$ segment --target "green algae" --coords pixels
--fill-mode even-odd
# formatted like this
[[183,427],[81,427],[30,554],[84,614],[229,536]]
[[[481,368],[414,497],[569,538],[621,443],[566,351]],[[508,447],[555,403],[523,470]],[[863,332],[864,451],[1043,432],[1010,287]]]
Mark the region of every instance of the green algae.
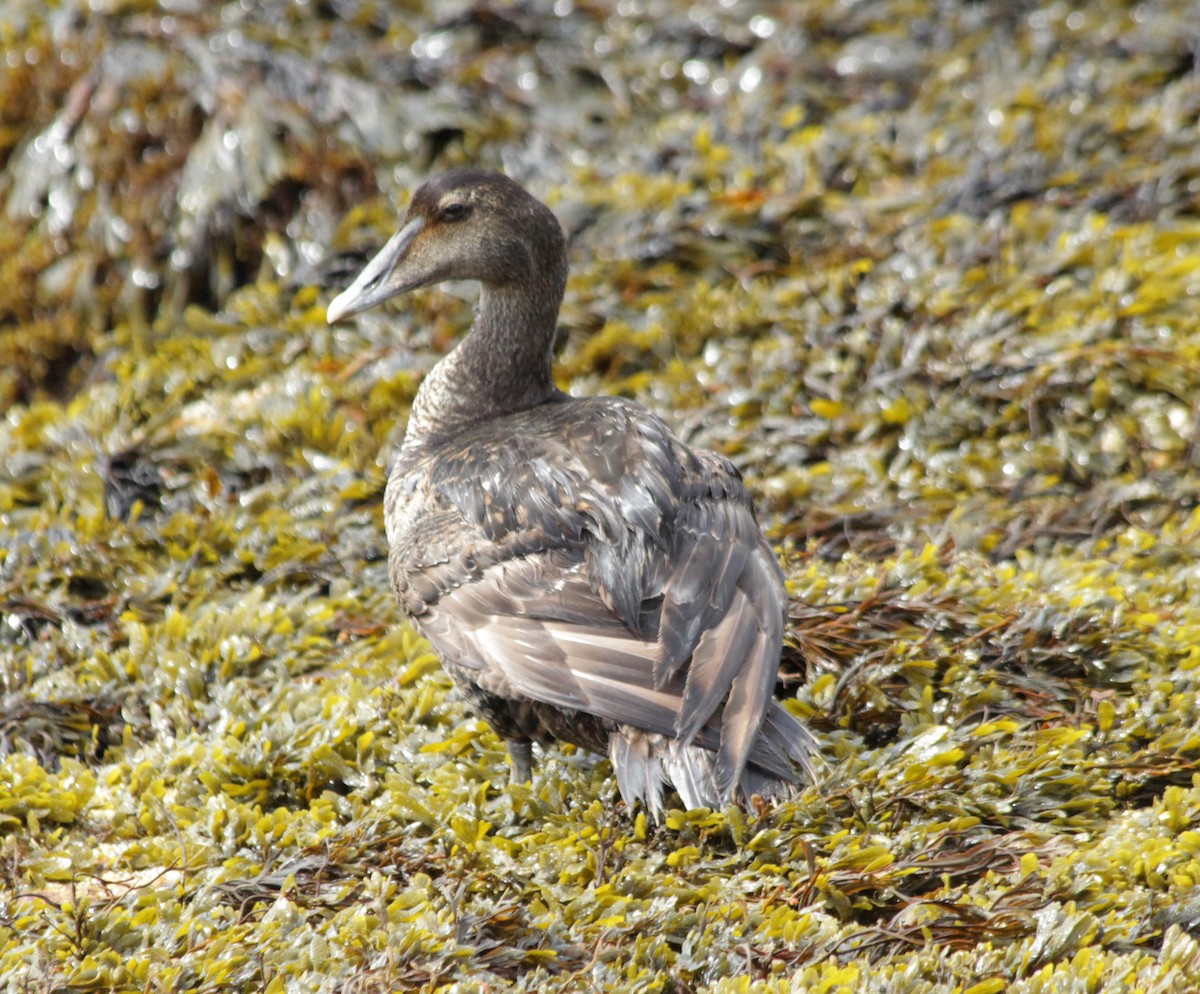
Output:
[[[1200,806],[1197,406],[1200,389],[1197,89],[1185,14],[1169,4],[1021,7],[990,4],[644,3],[238,5],[166,13],[152,4],[15,6],[0,68],[0,755],[0,975],[13,989],[222,990],[999,991],[1187,990],[1198,970]],[[454,696],[428,647],[403,625],[388,588],[380,500],[419,377],[470,323],[457,289],[430,290],[346,327],[326,328],[322,305],[387,235],[405,196],[428,171],[468,160],[503,166],[552,204],[570,233],[573,271],[563,312],[558,375],[576,391],[633,395],[742,467],[784,560],[793,604],[779,687],[822,740],[828,776],[787,804],[670,814],[659,828],[619,804],[605,763],[565,748],[545,751],[534,785],[509,786],[503,743]]]

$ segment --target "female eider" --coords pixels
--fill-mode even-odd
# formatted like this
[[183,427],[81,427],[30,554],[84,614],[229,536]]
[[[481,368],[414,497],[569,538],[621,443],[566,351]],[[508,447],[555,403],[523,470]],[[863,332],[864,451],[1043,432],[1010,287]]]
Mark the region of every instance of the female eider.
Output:
[[811,768],[814,744],[806,728],[772,699],[787,609],[781,568],[761,532],[738,471],[723,457],[684,445],[659,418],[634,402],[613,397],[571,398],[551,379],[552,347],[568,271],[564,235],[552,212],[508,177],[464,167],[433,178],[416,191],[402,226],[326,312],[331,323],[418,287],[451,279],[477,280],[482,286],[477,316],[468,335],[425,378],[415,398],[404,442],[386,488],[385,511],[391,581],[401,604],[471,703],[508,743],[514,782],[531,779],[531,742],[565,741],[611,757],[622,797],[660,815],[664,780],[672,784],[688,807],[715,807],[755,794],[781,794]]

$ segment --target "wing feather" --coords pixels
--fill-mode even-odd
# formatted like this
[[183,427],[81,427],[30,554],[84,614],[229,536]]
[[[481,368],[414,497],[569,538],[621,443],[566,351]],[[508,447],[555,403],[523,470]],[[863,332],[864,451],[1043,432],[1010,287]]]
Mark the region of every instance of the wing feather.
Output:
[[689,744],[699,729],[705,725],[730,694],[745,669],[756,662],[750,657],[753,649],[763,649],[753,609],[739,592],[725,616],[717,625],[704,633],[695,648],[687,671],[685,688],[679,713],[676,734],[681,745]]
[[[430,613],[435,618],[454,619],[438,626],[446,643],[448,630],[455,630],[452,652],[456,660],[471,659],[472,679],[486,688],[503,688],[503,693],[561,707],[570,707],[618,724],[627,724],[673,738],[680,704],[680,693],[654,689],[650,676],[657,646],[635,635],[618,622],[591,626],[539,617],[537,602],[524,601],[522,614],[505,608],[510,582],[522,572],[516,564],[491,568],[476,584],[449,593]],[[594,611],[605,617],[603,601],[587,586],[585,578],[578,573],[567,577],[563,586],[576,588],[574,597],[581,600],[591,597]],[[475,607],[484,599],[496,609],[486,617],[472,613],[470,625],[461,624],[463,604]],[[516,589],[523,592],[528,588],[524,580],[516,582]],[[490,591],[485,599],[477,590],[482,587]]]
[[[689,805],[730,800],[744,776],[793,781],[795,762],[809,767],[812,737],[771,699],[787,603],[781,570],[759,529],[738,473],[724,458],[682,445],[656,417],[618,400],[607,398],[549,406],[508,416],[501,432],[495,423],[462,433],[435,451],[405,449],[389,483],[385,504],[393,582],[402,601],[463,687],[492,708],[550,705],[594,722],[580,744],[596,742],[597,726],[606,731],[623,796],[658,810],[663,776],[675,783]],[[571,718],[551,723],[557,736],[571,739]]]

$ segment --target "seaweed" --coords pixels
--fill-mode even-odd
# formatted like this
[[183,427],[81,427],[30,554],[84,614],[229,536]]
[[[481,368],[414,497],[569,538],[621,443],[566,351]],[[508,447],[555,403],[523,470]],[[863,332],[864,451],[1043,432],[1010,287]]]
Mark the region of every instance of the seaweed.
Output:
[[[1065,992],[1118,987],[1183,994],[1200,968],[1200,738],[1197,721],[1200,368],[1200,176],[1194,28],[1178,4],[1055,5],[874,0],[848,5],[662,0],[264,3],[214,6],[10,3],[0,84],[0,976],[12,990],[331,990]],[[533,785],[510,785],[503,745],[454,693],[429,648],[404,624],[388,587],[382,492],[420,378],[470,324],[470,291],[442,286],[331,329],[322,306],[391,231],[409,193],[428,172],[469,161],[506,169],[554,207],[571,237],[572,274],[562,314],[556,375],[574,392],[630,395],[739,466],[784,564],[792,606],[777,693],[822,742],[827,775],[790,799],[713,812],[671,810],[660,827],[619,803],[605,759],[547,747]]]

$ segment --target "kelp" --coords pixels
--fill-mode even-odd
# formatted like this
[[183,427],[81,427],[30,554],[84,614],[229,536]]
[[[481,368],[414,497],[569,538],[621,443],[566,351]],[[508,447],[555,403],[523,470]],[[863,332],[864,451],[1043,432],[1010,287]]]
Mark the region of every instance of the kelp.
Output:
[[[1200,173],[1193,26],[1174,4],[1053,5],[875,0],[851,5],[657,0],[265,3],[253,5],[9,4],[0,84],[0,975],[12,990],[332,990],[1068,992],[1117,988],[1184,993],[1200,969],[1200,738],[1197,729],[1200,364]],[[510,785],[503,743],[455,695],[429,648],[403,623],[387,585],[383,485],[420,378],[470,324],[470,291],[439,287],[331,329],[323,305],[390,233],[410,191],[431,171],[466,162],[504,168],[553,206],[570,237],[571,269],[555,373],[573,392],[633,396],[742,469],[785,568],[791,605],[778,693],[822,743],[825,774],[791,799],[714,812],[671,810],[660,827],[619,803],[607,762],[561,746],[543,750],[533,785]]]

